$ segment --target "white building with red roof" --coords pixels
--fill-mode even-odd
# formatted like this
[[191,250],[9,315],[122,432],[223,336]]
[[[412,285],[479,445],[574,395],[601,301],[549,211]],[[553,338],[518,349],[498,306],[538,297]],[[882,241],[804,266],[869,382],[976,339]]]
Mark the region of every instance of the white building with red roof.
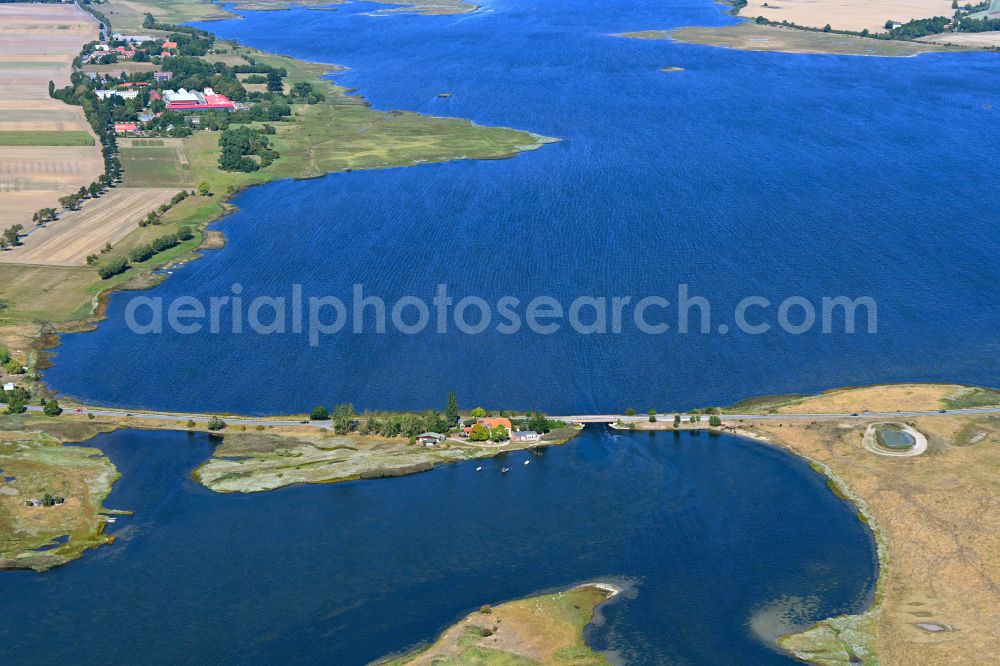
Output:
[[196,91],[188,91],[183,88],[177,91],[169,90],[163,92],[163,99],[167,105],[167,110],[176,112],[214,110],[231,111],[235,110],[235,105],[224,95],[215,93],[211,88],[205,88],[203,93]]

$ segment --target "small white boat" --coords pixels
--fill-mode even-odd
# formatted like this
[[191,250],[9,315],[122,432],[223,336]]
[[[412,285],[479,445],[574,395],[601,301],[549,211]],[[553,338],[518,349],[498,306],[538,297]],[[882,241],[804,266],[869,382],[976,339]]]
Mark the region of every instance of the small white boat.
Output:
[[531,461],[529,460],[525,460],[523,464],[525,465],[529,465]]
[[483,467],[479,466],[475,468],[475,471],[478,472],[482,470],[482,468]]
[[106,520],[107,523],[116,523],[117,519],[116,517],[107,517]]
[[501,472],[505,474],[508,472],[509,472],[509,468],[505,467],[504,466],[501,470]]

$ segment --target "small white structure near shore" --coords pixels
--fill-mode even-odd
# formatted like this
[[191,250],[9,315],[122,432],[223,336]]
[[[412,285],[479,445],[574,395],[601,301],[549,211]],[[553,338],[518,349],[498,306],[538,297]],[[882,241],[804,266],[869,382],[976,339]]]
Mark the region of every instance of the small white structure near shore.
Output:
[[534,442],[540,441],[541,437],[537,432],[529,430],[525,431],[515,431],[510,433],[511,442],[517,443]]
[[426,432],[418,435],[416,437],[417,442],[421,443],[426,447],[432,447],[441,444],[446,438],[445,434],[430,432]]

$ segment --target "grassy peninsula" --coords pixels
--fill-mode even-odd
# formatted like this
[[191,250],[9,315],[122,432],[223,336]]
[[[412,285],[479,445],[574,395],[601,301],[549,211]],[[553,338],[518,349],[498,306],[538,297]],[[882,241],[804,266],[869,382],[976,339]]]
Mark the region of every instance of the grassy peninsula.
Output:
[[563,444],[581,431],[575,427],[562,427],[545,434],[540,441],[528,444],[511,442],[495,445],[481,445],[453,438],[431,448],[397,437],[352,434],[339,435],[329,431],[319,433],[302,429],[271,429],[263,431],[244,431],[227,429],[211,458],[192,472],[192,478],[215,492],[258,492],[300,483],[328,483],[399,476],[427,471],[439,465],[495,456],[525,448]]
[[622,33],[621,37],[658,40],[669,39],[683,43],[711,45],[742,50],[794,53],[899,57],[931,52],[1000,47],[1000,22],[984,17],[990,0],[977,4],[950,5],[944,0],[915,0],[894,6],[860,0],[787,0],[776,4],[758,0],[719,0],[730,7],[729,13],[746,17],[749,21],[723,26],[685,26],[668,30],[646,30]]
[[616,36],[630,38],[652,40],[671,40],[682,43],[715,46],[748,51],[767,51],[791,53],[850,55],[863,56],[904,57],[923,53],[962,50],[954,47],[921,42],[894,40],[879,40],[852,35],[802,30],[785,26],[745,22],[734,25],[706,27],[702,26],[688,26],[667,30],[647,30],[623,33]]
[[587,646],[583,637],[584,628],[592,621],[597,607],[619,593],[616,587],[605,584],[594,583],[582,585],[562,592],[526,598],[501,604],[495,607],[484,606],[447,630],[429,647],[401,657],[388,658],[378,663],[388,666],[480,664],[484,666],[571,664],[578,666],[601,666],[609,663],[605,657]]

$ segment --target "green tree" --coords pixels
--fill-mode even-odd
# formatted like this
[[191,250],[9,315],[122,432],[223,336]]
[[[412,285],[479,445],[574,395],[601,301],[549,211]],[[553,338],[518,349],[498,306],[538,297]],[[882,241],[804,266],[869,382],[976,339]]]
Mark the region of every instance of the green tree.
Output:
[[207,426],[208,430],[213,431],[218,431],[223,429],[226,427],[226,423],[222,419],[217,416],[212,416],[208,422]]
[[634,416],[635,414],[635,409],[630,407],[625,410],[625,414],[628,416]]
[[58,416],[63,411],[58,404],[57,400],[53,399],[46,402],[43,407],[43,411],[45,415],[52,417]]
[[657,415],[656,410],[652,409],[651,408],[648,412],[648,419],[650,423],[654,423],[657,422],[656,413]]
[[445,416],[449,423],[449,427],[454,425],[457,421],[459,417],[459,408],[458,408],[456,395],[453,391],[448,394]]
[[20,396],[7,397],[7,414],[22,414],[25,410],[25,405],[23,400]]
[[449,421],[434,410],[426,410],[423,415],[423,430],[431,432],[444,433],[446,434],[454,423]]
[[832,27],[830,24],[826,24],[823,29],[823,32],[828,33],[832,32]]
[[487,411],[481,407],[477,407],[471,410],[470,415],[474,418],[483,418],[487,416]]
[[490,433],[485,427],[479,424],[471,426],[469,437],[470,441],[486,441],[490,439]]
[[677,428],[681,425],[681,417],[679,414],[675,414],[673,420],[674,427]]
[[490,439],[494,442],[501,442],[509,440],[510,436],[508,430],[502,425],[498,425],[497,427],[493,428],[490,434]]
[[352,403],[342,403],[335,406],[333,412],[334,430],[337,435],[345,435],[351,431],[354,427],[355,411]]
[[722,422],[719,416],[712,414],[709,419],[709,425],[713,427],[717,427],[721,426]]
[[3,236],[10,246],[16,246],[20,245],[20,233],[23,229],[23,225],[19,224],[15,224],[3,231]]
[[200,196],[206,197],[212,194],[210,186],[208,182],[201,182],[198,187],[198,192]]
[[551,431],[552,427],[552,424],[543,413],[535,411],[537,412],[533,412],[528,422],[528,429],[536,432],[540,434],[545,434]]
[[284,88],[281,76],[277,71],[273,70],[267,73],[267,82],[266,87],[268,92],[283,92],[283,88]]
[[329,412],[325,406],[321,405],[313,408],[310,414],[310,420],[329,420]]

